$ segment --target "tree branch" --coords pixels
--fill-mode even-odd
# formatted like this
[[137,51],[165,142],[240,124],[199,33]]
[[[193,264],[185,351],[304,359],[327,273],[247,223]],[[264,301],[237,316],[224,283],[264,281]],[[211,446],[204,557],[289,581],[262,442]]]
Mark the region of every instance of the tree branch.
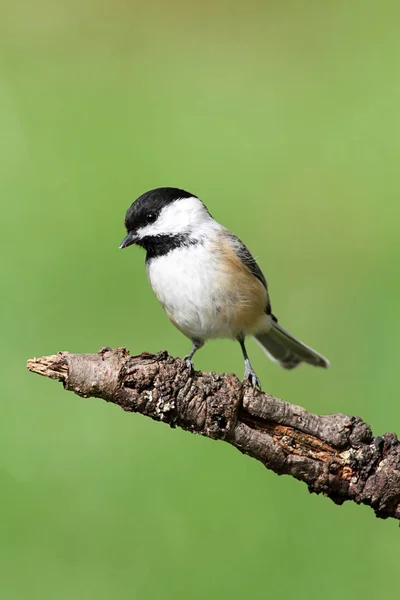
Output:
[[393,432],[374,439],[370,427],[359,418],[338,414],[320,416],[309,413],[302,407],[293,405],[253,389],[247,384],[243,384],[233,375],[197,372],[191,375],[183,361],[169,356],[165,351],[155,355],[144,353],[133,357],[124,349],[103,348],[98,354],[71,354],[67,352],[28,361],[27,366],[30,371],[61,381],[66,389],[84,397],[97,397],[120,406],[124,411],[140,413],[158,421],[215,439],[224,440],[259,461],[279,475],[288,474],[307,484],[310,492],[323,493],[339,505],[348,500],[371,506],[377,517],[400,519],[400,443]]

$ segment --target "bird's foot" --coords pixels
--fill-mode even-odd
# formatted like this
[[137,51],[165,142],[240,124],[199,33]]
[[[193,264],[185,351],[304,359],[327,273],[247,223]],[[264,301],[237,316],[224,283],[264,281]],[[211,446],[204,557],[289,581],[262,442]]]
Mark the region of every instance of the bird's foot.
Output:
[[190,355],[188,355],[183,358],[183,359],[189,371],[189,374],[192,375],[194,371],[194,366]]
[[252,368],[246,366],[245,372],[244,375],[244,381],[248,380],[253,388],[261,390],[261,384],[256,374]]

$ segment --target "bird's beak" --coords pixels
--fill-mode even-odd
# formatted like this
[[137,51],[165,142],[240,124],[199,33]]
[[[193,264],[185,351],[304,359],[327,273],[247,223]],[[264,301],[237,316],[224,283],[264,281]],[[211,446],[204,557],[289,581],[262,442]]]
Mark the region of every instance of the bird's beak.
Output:
[[128,233],[118,248],[123,249],[131,245],[136,243],[137,239],[137,238],[133,232],[128,232]]

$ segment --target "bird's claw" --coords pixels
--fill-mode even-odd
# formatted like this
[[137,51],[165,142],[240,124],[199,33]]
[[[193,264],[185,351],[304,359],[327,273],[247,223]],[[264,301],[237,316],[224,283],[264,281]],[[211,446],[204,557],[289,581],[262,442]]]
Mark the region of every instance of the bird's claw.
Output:
[[248,380],[253,388],[261,390],[261,384],[255,372],[251,369],[246,369],[245,372],[244,376],[244,380]]
[[183,359],[189,371],[189,374],[192,375],[194,370],[194,366],[190,356],[185,356]]

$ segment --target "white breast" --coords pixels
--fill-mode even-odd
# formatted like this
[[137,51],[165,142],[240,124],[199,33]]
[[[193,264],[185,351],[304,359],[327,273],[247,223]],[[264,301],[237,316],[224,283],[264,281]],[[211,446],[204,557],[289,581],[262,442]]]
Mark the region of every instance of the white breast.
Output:
[[[246,292],[222,267],[221,256],[216,250],[215,245],[206,242],[178,248],[165,255],[150,260],[147,264],[148,278],[157,298],[163,306],[168,316],[177,328],[188,337],[203,340],[214,338],[236,338],[242,327],[236,320],[236,303],[242,303]],[[259,314],[255,314],[254,329],[258,331],[258,323],[265,320],[264,306],[260,305]]]
[[215,337],[231,337],[230,327],[221,316],[221,309],[224,303],[224,294],[223,283],[219,277],[218,258],[213,255],[206,244],[198,244],[187,247],[178,248],[163,256],[152,259],[147,265],[148,278],[157,298],[163,306],[168,316],[178,329],[189,338],[198,338],[202,340]]

